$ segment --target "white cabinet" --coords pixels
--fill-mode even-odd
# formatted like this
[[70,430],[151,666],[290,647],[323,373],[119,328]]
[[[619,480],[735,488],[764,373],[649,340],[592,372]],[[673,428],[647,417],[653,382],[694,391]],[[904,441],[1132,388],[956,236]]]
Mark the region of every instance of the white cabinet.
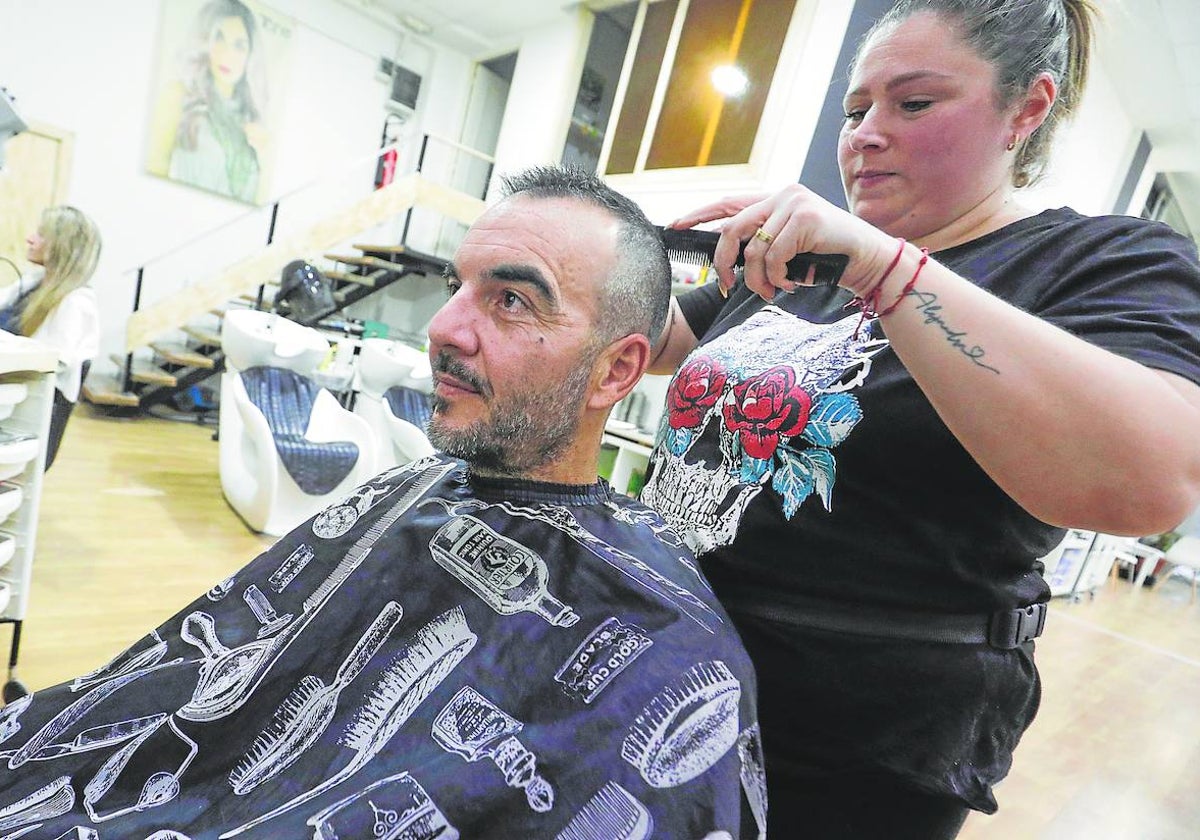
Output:
[[1096,534],[1090,531],[1071,529],[1067,533],[1061,543],[1041,560],[1045,567],[1044,576],[1049,586],[1052,596],[1070,595],[1077,595],[1077,588],[1089,559],[1096,539]]
[[602,446],[615,448],[616,452],[608,482],[616,492],[636,496],[641,486],[652,449],[653,440],[651,436],[616,421],[609,421],[602,439]]
[[21,626],[28,602],[49,422],[54,395],[57,354],[53,349],[28,339],[0,332],[0,622],[13,624],[9,681],[4,687],[4,700],[8,702],[26,692],[12,676],[19,647]]

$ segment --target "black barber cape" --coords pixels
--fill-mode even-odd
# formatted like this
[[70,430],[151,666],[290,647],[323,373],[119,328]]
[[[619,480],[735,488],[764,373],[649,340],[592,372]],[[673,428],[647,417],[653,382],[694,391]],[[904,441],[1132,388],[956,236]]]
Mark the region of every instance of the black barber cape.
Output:
[[319,839],[524,837],[620,839],[758,835],[766,812],[752,668],[733,629],[678,537],[649,509],[599,484],[574,486],[470,478],[461,462],[435,455],[385,473],[306,523],[97,671],[14,702],[0,710],[0,840],[11,838],[315,838]]

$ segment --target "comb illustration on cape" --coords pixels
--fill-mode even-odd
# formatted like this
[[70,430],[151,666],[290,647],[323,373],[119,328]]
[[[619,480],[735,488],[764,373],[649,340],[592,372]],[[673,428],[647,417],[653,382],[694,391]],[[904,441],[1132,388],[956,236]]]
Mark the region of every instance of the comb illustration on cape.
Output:
[[235,648],[227,648],[217,637],[213,618],[206,613],[195,611],[185,618],[180,634],[184,640],[198,647],[205,656],[199,679],[191,700],[177,711],[179,716],[188,720],[206,722],[227,716],[242,706],[250,697],[275,663],[369,555],[377,541],[441,478],[455,467],[453,462],[445,464],[435,462],[414,476],[401,497],[364,532],[332,571],[304,602],[301,613],[275,635],[253,640]]
[[242,825],[220,835],[221,840],[236,836],[284,813],[339,785],[376,757],[412,714],[474,647],[479,638],[469,629],[462,607],[456,606],[435,618],[415,633],[382,671],[340,738],[340,743],[351,752],[347,762],[330,776],[315,786]]
[[353,681],[384,643],[403,615],[403,608],[392,600],[383,609],[340,666],[333,681],[327,685],[318,677],[311,675],[304,677],[283,702],[272,721],[255,739],[250,749],[230,774],[229,779],[235,793],[242,796],[264,781],[281,772],[302,755],[327,729],[334,717],[342,690]]

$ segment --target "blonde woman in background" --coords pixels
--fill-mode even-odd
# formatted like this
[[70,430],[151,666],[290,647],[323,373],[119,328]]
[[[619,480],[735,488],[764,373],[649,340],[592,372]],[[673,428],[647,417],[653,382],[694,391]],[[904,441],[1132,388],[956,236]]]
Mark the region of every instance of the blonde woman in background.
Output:
[[69,416],[76,402],[90,361],[98,354],[100,333],[97,300],[94,291],[86,285],[96,269],[101,249],[101,238],[96,224],[77,208],[57,205],[44,210],[38,229],[27,238],[27,260],[34,265],[18,281],[0,289],[0,329],[36,340],[57,349],[59,357],[54,402],[47,445],[46,469],[53,462]]

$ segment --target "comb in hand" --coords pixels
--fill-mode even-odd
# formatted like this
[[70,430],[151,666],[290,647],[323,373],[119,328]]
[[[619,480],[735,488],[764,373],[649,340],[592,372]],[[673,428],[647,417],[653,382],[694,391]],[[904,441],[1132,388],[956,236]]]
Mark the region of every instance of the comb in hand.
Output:
[[[716,247],[720,236],[719,232],[693,229],[678,229],[663,227],[660,231],[671,262],[711,268]],[[807,252],[798,254],[786,262],[787,278],[795,282],[804,282],[810,266],[816,266],[813,285],[836,285],[849,261],[848,255],[839,254],[822,254]],[[744,265],[744,242],[736,258],[735,267]]]

